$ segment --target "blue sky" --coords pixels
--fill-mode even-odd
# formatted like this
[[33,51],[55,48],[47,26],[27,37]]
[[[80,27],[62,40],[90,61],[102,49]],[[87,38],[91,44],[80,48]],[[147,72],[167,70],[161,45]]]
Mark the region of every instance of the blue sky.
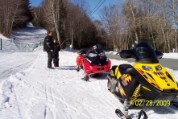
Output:
[[43,0],[29,0],[32,6],[39,6],[40,4]]
[[[91,17],[94,19],[100,19],[101,10],[106,6],[112,5],[115,4],[122,6],[122,5],[124,2],[124,0],[102,0],[103,1],[105,2],[101,5],[102,6],[98,5],[99,8],[93,13]],[[85,0],[89,5],[91,11],[93,11],[93,10],[96,6],[101,0],[90,0]]]
[[[97,9],[93,14],[92,12],[91,18],[94,19],[100,19],[101,9],[105,6],[116,4],[121,5],[123,4],[124,0],[83,0],[87,3],[85,4],[88,4],[89,9],[89,13],[91,13],[96,6],[100,1],[104,1],[104,2],[101,7],[98,8],[100,9]],[[40,3],[44,0],[30,0],[30,2],[32,6],[36,6],[40,5]],[[82,1],[80,0],[73,0],[75,3]],[[101,5],[97,5],[99,6]]]

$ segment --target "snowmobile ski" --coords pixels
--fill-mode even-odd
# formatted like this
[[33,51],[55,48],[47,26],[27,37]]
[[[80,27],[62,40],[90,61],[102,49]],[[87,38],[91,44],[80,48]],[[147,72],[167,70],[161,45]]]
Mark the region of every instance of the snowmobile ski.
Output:
[[124,114],[120,109],[116,109],[115,112],[118,117],[122,119],[124,119]]
[[[138,115],[138,119],[142,119],[141,118],[144,119],[148,119],[148,117],[145,111],[141,110]],[[142,118],[142,117],[143,117],[144,118]]]
[[[117,116],[121,119],[131,119],[133,118],[129,115],[128,117],[128,115],[124,115],[124,114],[120,109],[116,109],[115,112]],[[136,119],[148,119],[148,117],[145,111],[141,110],[138,114],[139,115],[135,115],[139,118]]]

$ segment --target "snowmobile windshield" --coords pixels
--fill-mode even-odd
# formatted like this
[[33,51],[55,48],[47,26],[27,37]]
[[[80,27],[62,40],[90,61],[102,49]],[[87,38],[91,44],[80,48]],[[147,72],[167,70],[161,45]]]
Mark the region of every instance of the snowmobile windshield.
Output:
[[155,50],[154,50],[150,44],[143,42],[145,43],[138,43],[133,49],[135,57],[138,62],[151,63],[158,63],[159,62],[157,58]]
[[102,50],[92,50],[88,52],[88,56],[91,57],[104,56],[105,56],[105,52]]
[[88,56],[91,57],[96,57],[98,55],[95,53],[89,53]]
[[95,50],[91,50],[87,53],[86,58],[91,61],[91,65],[98,65],[102,66],[106,64],[107,64],[107,57],[105,56],[105,52],[102,50],[99,49]]

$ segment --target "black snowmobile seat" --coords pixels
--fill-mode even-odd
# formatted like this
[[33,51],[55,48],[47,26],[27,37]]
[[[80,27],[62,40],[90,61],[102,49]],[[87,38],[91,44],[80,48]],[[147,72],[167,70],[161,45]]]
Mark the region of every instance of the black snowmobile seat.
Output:
[[133,68],[133,66],[129,64],[123,64],[119,65],[119,70],[121,74],[125,74],[130,73],[130,72]]

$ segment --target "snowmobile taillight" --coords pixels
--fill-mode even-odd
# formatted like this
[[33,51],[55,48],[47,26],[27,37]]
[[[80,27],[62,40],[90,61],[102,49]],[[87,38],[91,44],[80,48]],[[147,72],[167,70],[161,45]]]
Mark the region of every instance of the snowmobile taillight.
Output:
[[148,66],[142,66],[143,69],[149,71],[153,70],[152,69],[152,67]]

